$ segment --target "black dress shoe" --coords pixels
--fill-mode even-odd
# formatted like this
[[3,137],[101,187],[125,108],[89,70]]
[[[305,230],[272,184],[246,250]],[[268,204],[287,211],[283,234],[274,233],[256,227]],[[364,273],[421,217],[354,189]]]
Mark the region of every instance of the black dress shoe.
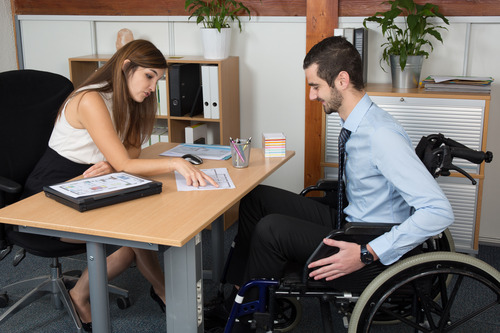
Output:
[[159,305],[163,313],[165,313],[166,309],[166,306],[162,299],[158,296],[154,290],[153,286],[151,286],[150,289],[150,295],[153,300]]
[[230,314],[226,307],[224,303],[213,303],[209,306],[204,308],[204,325],[206,330],[218,328],[224,328],[226,324]]

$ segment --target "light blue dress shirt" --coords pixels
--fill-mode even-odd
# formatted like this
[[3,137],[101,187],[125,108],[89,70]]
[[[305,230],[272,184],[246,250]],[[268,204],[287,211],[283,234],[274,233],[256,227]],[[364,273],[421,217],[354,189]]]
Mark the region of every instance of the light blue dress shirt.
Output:
[[454,218],[451,206],[438,184],[415,153],[410,139],[403,128],[392,116],[372,102],[366,93],[346,120],[342,125],[353,133],[346,144],[346,162],[345,166],[346,184],[346,193],[349,204],[344,211],[349,222],[401,223],[390,231],[369,243],[384,265],[389,265],[396,261],[404,254],[430,237],[439,233],[445,229],[453,222]]

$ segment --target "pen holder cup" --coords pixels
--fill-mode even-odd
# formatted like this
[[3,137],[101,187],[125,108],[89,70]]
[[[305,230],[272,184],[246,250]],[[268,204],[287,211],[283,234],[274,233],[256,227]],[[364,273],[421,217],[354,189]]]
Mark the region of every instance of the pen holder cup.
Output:
[[243,143],[231,142],[230,145],[231,149],[232,163],[233,167],[238,168],[246,168],[249,164],[251,147],[251,143],[246,140],[242,140],[245,142]]

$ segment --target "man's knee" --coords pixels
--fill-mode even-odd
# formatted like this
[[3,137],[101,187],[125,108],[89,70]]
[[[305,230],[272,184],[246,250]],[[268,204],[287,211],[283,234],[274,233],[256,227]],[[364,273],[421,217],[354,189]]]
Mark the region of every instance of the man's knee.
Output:
[[283,216],[276,214],[269,214],[261,219],[257,225],[252,238],[256,241],[262,243],[269,243],[277,241],[281,235],[283,235],[286,223],[283,220]]

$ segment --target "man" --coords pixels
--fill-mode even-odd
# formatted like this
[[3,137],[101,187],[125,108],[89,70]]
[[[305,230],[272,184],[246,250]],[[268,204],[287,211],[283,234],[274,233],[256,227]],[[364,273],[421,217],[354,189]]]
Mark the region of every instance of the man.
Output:
[[329,206],[284,190],[260,185],[241,201],[237,241],[228,272],[227,281],[239,286],[252,278],[282,278],[286,264],[293,263],[303,264],[321,241],[330,246],[340,248],[338,253],[310,264],[310,277],[317,280],[324,279],[341,288],[355,288],[367,274],[358,274],[375,265],[390,265],[429,237],[442,231],[453,222],[452,208],[437,183],[416,155],[410,139],[402,127],[395,119],[372,102],[364,90],[361,59],[356,49],[342,37],[329,37],[314,46],[305,57],[303,66],[310,89],[309,99],[321,102],[327,115],[336,111],[341,119],[341,126],[351,133],[345,145],[345,167],[346,193],[349,204],[344,210],[346,221],[400,223],[392,230],[366,244],[360,244],[324,239],[337,220],[337,211]]

